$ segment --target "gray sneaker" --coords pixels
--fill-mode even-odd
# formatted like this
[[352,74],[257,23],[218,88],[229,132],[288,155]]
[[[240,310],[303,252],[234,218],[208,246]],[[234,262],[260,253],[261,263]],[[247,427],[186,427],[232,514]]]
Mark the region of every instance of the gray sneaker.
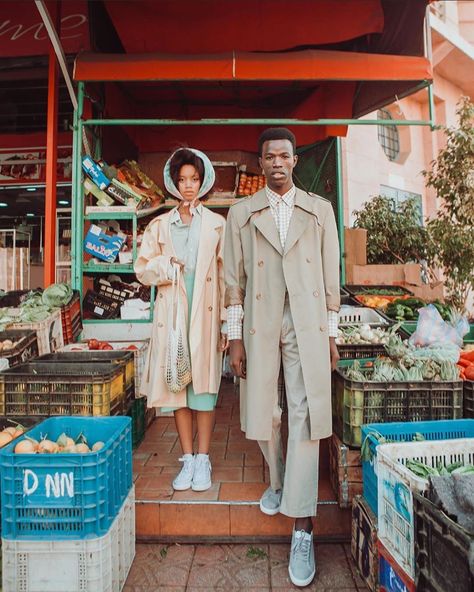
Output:
[[289,576],[291,581],[295,586],[302,587],[309,585],[312,581],[315,575],[316,568],[312,533],[308,533],[303,530],[298,531],[293,531],[289,564]]
[[279,513],[282,495],[282,490],[275,491],[269,486],[263,494],[260,500],[260,508],[262,512],[266,514],[271,516],[275,515]]

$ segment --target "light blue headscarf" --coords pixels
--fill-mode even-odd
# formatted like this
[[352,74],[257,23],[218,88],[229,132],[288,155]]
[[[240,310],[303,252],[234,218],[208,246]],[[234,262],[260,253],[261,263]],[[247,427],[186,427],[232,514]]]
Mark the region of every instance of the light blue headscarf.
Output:
[[198,193],[197,198],[201,198],[209,192],[213,186],[215,181],[215,172],[211,162],[207,155],[197,149],[189,148],[180,148],[174,152],[166,162],[163,173],[165,186],[168,192],[179,200],[183,200],[183,198],[173,181],[170,174],[170,163],[174,155],[180,150],[186,149],[191,151],[203,161],[204,167],[204,176]]

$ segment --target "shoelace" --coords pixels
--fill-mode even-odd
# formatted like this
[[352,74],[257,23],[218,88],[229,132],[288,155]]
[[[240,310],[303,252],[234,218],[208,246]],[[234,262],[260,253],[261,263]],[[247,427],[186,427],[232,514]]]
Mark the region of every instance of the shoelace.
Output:
[[293,549],[294,554],[304,560],[308,562],[311,548],[311,539],[304,538],[306,533],[303,529],[302,531],[298,531],[301,533],[301,537],[295,539],[295,543]]
[[203,458],[197,457],[195,463],[196,461],[196,468],[198,468],[200,466],[205,465],[207,464],[209,468],[209,471],[212,472],[212,467],[209,458]]
[[184,463],[183,466],[182,470],[184,473],[191,474],[193,468],[194,458],[188,458],[182,457],[178,459],[179,461]]

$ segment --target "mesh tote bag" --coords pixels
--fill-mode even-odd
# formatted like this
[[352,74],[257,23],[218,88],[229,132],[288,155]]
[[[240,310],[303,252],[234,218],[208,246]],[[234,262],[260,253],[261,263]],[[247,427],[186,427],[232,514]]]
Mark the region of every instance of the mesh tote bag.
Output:
[[172,297],[168,313],[168,334],[165,373],[165,381],[171,393],[180,393],[192,380],[191,365],[188,345],[185,316],[182,306],[182,299],[180,296],[180,279],[181,273],[178,265],[173,265]]

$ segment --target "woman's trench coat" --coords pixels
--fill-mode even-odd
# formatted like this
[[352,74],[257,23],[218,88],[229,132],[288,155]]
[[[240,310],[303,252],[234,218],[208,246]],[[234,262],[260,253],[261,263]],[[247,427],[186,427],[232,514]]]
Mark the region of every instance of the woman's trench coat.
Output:
[[[198,255],[197,259],[191,316],[187,321],[189,328],[189,340],[194,393],[218,393],[222,371],[222,354],[219,350],[221,323],[226,317],[224,302],[223,251],[225,227],[225,218],[203,207]],[[168,390],[165,380],[165,365],[168,330],[168,313],[173,286],[168,278],[168,265],[171,257],[176,257],[170,234],[170,218],[173,210],[154,219],[146,228],[134,269],[140,282],[149,286],[156,286],[154,317],[151,340],[140,389],[148,398],[148,407],[186,407],[186,389],[175,395]],[[182,303],[187,319],[188,311],[186,289],[183,280],[181,286]]]
[[270,440],[272,432],[272,414],[277,395],[280,360],[280,339],[285,295],[287,290],[295,328],[309,408],[312,440],[328,437],[332,434],[331,395],[331,378],[327,310],[339,311],[340,302],[339,273],[339,245],[334,213],[330,201],[297,189],[295,197],[295,205],[283,251],[265,189],[231,207],[227,217],[225,255],[226,306],[240,304],[244,307],[243,337],[247,360],[247,379],[241,380],[240,395],[241,426],[249,439]]

